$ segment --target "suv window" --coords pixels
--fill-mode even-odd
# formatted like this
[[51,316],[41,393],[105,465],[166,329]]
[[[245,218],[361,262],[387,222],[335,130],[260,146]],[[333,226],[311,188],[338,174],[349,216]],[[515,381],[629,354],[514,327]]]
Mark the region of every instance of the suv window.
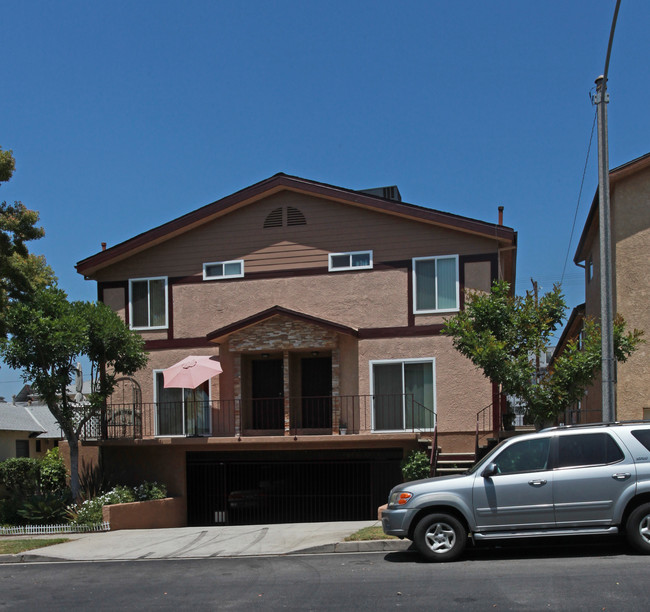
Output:
[[563,468],[581,466],[600,465],[614,463],[623,459],[624,455],[620,448],[610,435],[605,433],[595,433],[591,434],[582,434],[558,436],[558,468]]
[[515,443],[507,447],[503,452],[499,454],[495,461],[498,467],[498,473],[502,474],[506,474],[518,472],[526,472],[543,470],[547,468],[550,442],[550,438],[536,438],[538,439],[527,440]]
[[639,430],[635,430],[631,432],[632,436],[638,440],[646,449],[650,451],[650,429],[643,429]]

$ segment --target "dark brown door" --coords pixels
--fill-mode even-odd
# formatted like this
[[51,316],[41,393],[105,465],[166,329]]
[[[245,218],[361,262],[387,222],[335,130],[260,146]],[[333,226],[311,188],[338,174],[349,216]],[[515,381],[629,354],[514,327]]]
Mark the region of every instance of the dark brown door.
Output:
[[274,359],[252,360],[252,405],[253,429],[284,429],[284,402],[283,359]]
[[331,416],[332,406],[331,400],[332,390],[332,366],[331,357],[317,357],[303,358],[301,362],[302,416],[302,427],[306,429],[313,428],[331,428],[332,424]]

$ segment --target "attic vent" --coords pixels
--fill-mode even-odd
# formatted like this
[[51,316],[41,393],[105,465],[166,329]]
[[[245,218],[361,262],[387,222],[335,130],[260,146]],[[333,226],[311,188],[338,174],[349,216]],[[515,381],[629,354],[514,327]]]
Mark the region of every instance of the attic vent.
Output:
[[294,207],[289,206],[287,209],[287,225],[290,226],[302,225],[306,225],[306,220],[302,212],[298,209]]
[[[286,225],[291,226],[306,225],[306,220],[304,214],[299,209],[289,206],[286,209]],[[264,228],[283,227],[283,208],[279,207],[271,211],[266,218],[263,226]]]
[[278,207],[270,212],[266,218],[263,227],[265,228],[278,227],[282,227],[282,208]]

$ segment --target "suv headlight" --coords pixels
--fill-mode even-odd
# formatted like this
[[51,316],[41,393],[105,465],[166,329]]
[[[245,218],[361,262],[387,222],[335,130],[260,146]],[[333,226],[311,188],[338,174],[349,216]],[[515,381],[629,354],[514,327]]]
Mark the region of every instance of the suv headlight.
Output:
[[389,502],[389,507],[397,507],[406,505],[409,500],[413,497],[412,493],[405,491],[399,491],[397,492],[393,492],[390,497]]

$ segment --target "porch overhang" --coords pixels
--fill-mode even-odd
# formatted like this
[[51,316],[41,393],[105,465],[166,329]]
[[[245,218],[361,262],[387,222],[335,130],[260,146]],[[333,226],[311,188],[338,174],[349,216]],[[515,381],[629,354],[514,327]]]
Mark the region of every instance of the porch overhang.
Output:
[[207,334],[206,339],[210,342],[217,344],[221,343],[229,336],[234,333],[256,325],[274,317],[280,316],[301,322],[313,324],[333,332],[343,334],[354,337],[358,337],[359,333],[357,329],[351,327],[276,305],[275,306],[225,326]]
[[84,440],[84,446],[131,447],[174,447],[189,451],[265,451],[312,450],[316,451],[385,448],[407,448],[429,440],[432,436],[431,432],[392,432],[390,433],[374,433],[339,435],[308,435],[274,436],[218,437],[163,437],[138,439]]

